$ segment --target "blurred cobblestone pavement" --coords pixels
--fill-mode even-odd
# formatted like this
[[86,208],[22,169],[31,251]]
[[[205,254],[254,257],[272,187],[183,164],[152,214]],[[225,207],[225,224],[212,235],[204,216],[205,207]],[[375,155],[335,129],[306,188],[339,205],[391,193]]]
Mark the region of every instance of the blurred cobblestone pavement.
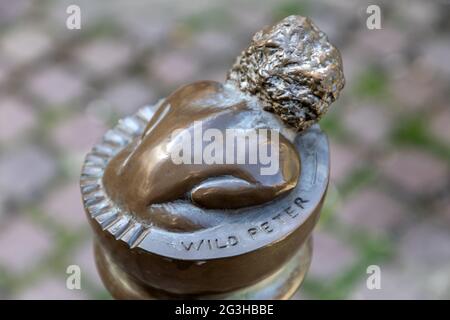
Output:
[[[366,25],[366,3],[362,1],[226,1],[221,2],[207,1],[48,1],[0,0],[0,298],[109,299],[99,280],[93,262],[91,233],[83,213],[78,187],[78,178],[84,154],[118,118],[164,96],[181,84],[201,79],[222,80],[236,55],[246,46],[252,34],[263,26],[289,14],[309,15],[342,51],[347,84],[342,96],[322,122],[331,142],[332,176],[328,197],[315,237],[315,250],[312,267],[302,288],[296,297],[304,299],[327,298],[405,298],[450,298],[450,38],[450,4],[446,1],[370,1],[381,5],[383,30],[367,30]],[[66,9],[69,4],[78,4],[82,11],[82,30],[69,30],[65,27]],[[66,267],[72,264],[80,265],[82,272],[82,290],[66,290]],[[367,267],[373,264],[381,267],[381,290],[366,289]]]

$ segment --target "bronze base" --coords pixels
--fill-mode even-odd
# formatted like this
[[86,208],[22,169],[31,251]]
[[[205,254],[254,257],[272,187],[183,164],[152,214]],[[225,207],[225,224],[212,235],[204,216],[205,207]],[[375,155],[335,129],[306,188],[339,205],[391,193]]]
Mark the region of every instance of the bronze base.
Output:
[[137,280],[126,273],[114,262],[110,254],[96,241],[94,247],[97,267],[102,280],[107,289],[115,299],[194,299],[198,300],[205,299],[231,299],[264,300],[279,299],[286,300],[291,298],[299,288],[311,263],[312,251],[312,237],[310,237],[291,259],[276,272],[270,276],[255,284],[238,290],[218,295],[178,295],[160,290],[144,285]]

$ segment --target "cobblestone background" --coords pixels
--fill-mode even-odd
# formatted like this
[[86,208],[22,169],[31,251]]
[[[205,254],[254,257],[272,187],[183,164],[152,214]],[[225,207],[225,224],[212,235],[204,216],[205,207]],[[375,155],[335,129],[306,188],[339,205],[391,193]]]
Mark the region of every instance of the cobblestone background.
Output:
[[[382,8],[382,30],[366,29],[367,5],[364,1],[151,1],[52,1],[0,0],[0,298],[37,299],[109,299],[98,278],[92,257],[91,234],[82,209],[78,187],[79,172],[84,155],[106,130],[120,117],[164,96],[181,84],[201,79],[222,80],[233,59],[247,44],[252,34],[263,26],[290,14],[309,15],[342,51],[347,84],[342,96],[323,121],[322,127],[329,135],[331,144],[332,174],[330,190],[315,237],[315,251],[311,271],[296,298],[354,298],[358,299],[397,298],[450,298],[450,81],[450,5],[448,1],[372,1]],[[82,11],[82,30],[69,30],[65,27],[66,9],[69,4],[78,4]],[[66,267],[73,263],[82,268],[82,290],[66,290]],[[368,290],[366,268],[372,264],[380,265],[382,273],[382,290]]]

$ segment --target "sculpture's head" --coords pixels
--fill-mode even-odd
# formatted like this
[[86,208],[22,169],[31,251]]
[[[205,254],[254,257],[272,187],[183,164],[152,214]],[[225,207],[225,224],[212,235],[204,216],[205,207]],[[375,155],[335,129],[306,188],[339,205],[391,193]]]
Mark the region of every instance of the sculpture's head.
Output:
[[228,75],[228,80],[234,83],[242,91],[258,96],[266,110],[276,113],[284,122],[300,131],[304,130],[318,121],[327,110],[330,104],[336,100],[345,83],[341,57],[338,50],[328,42],[327,36],[317,28],[309,18],[298,16],[289,16],[273,26],[264,29],[255,34],[250,45],[238,58]]

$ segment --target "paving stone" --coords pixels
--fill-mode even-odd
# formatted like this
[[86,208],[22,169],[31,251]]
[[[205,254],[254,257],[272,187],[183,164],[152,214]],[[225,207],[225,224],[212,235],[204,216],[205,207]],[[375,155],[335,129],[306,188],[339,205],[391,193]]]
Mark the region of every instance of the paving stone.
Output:
[[424,290],[426,293],[426,299],[450,300],[450,277],[448,276],[450,273],[450,264],[447,264],[439,266],[436,266],[436,268],[424,270],[422,271],[426,278],[426,282],[424,286]]
[[0,158],[0,190],[5,197],[12,197],[17,199],[26,200],[30,199],[35,193],[43,192],[48,182],[54,177],[56,169],[54,160],[44,151],[35,146],[27,146],[15,151],[3,154]]
[[216,31],[212,30],[207,30],[196,34],[193,43],[195,49],[201,52],[202,56],[215,58],[216,63],[220,57],[237,55],[241,49],[236,47],[236,42],[230,34],[223,32]]
[[58,188],[47,196],[43,204],[43,209],[46,215],[70,230],[79,231],[79,227],[87,227],[87,223],[81,199],[80,190],[78,182],[72,182],[72,183]]
[[314,233],[314,252],[310,269],[307,275],[314,279],[328,280],[330,281],[343,273],[356,262],[357,254],[351,247],[339,239],[332,235],[319,230]]
[[195,58],[184,54],[175,52],[157,56],[153,58],[150,64],[149,74],[157,81],[168,87],[174,88],[175,87],[187,83],[192,82],[198,70],[198,63]]
[[422,55],[422,62],[426,65],[431,67],[437,73],[445,76],[450,78],[450,62],[447,60],[450,55],[450,45],[447,40],[438,38],[424,45]]
[[438,200],[437,203],[433,205],[433,211],[446,222],[450,227],[450,196],[449,198],[448,196],[443,199]]
[[54,142],[61,148],[71,153],[85,154],[92,148],[95,143],[99,142],[101,138],[106,131],[105,125],[99,120],[93,116],[86,113],[83,113],[73,118],[71,118],[66,121],[59,124],[54,130],[52,136]]
[[132,62],[132,51],[129,45],[126,43],[110,39],[103,38],[105,39],[95,39],[76,50],[75,55],[77,59],[86,73],[92,76],[97,77],[109,76],[110,74],[115,73],[128,64]]
[[343,112],[345,128],[351,133],[353,137],[361,142],[363,146],[370,148],[375,144],[379,144],[384,142],[391,128],[392,120],[383,106],[369,105],[362,105],[345,112]]
[[11,272],[20,273],[32,270],[49,252],[52,247],[52,239],[47,232],[40,228],[27,218],[23,217],[15,217],[7,221],[7,226],[5,226],[0,234],[0,264]]
[[421,64],[417,64],[406,68],[403,72],[395,73],[392,79],[389,89],[393,97],[399,104],[398,108],[400,112],[405,112],[405,110],[412,112],[420,110],[428,111],[430,107],[430,101],[432,101],[438,97],[443,89],[442,87],[442,83],[436,79],[434,73]]
[[430,125],[430,129],[433,135],[445,143],[450,147],[450,107],[446,106],[441,110],[433,114]]
[[370,231],[376,234],[384,234],[392,232],[393,228],[400,225],[405,220],[407,213],[401,204],[389,195],[375,189],[369,188],[353,195],[344,202],[343,206],[336,215],[347,225]]
[[0,23],[6,25],[12,23],[17,19],[25,14],[30,8],[32,3],[26,0],[15,0],[17,1],[8,2],[4,1],[0,2]]
[[161,17],[154,16],[150,19],[147,17],[143,19],[134,15],[133,16],[129,16],[120,15],[119,19],[121,20],[123,26],[133,38],[134,42],[138,48],[136,49],[151,48],[157,47],[158,44],[168,38],[169,31],[173,25],[173,21],[169,21],[166,17]]
[[248,39],[263,26],[266,25],[270,18],[270,8],[267,6],[255,5],[249,2],[247,3],[242,2],[237,6],[230,6],[229,11],[233,18],[230,22],[231,26],[229,27],[232,28],[243,35]]
[[35,27],[29,26],[31,27],[21,27],[8,32],[1,41],[0,46],[0,50],[10,62],[12,66],[18,66],[25,63],[29,63],[35,59],[43,56],[51,50],[53,45],[51,39],[42,31]]
[[418,1],[411,1],[407,5],[397,2],[391,4],[395,7],[395,14],[398,20],[402,20],[406,23],[408,23],[408,31],[412,31],[418,33],[429,32],[433,32],[433,28],[434,24],[439,17],[439,6],[436,6],[434,2]]
[[89,299],[89,295],[83,290],[82,286],[80,290],[71,290],[66,287],[66,279],[62,278],[58,278],[48,278],[42,279],[38,282],[34,284],[30,287],[26,289],[22,292],[15,298],[21,300],[82,300]]
[[2,56],[1,51],[0,53],[0,86],[4,85],[8,80],[8,76],[11,71],[11,66],[7,59]]
[[74,260],[73,264],[76,264],[80,266],[82,274],[84,281],[89,281],[89,283],[98,289],[103,289],[104,286],[97,271],[94,255],[93,246],[93,241],[94,240],[90,239],[77,250],[74,254]]
[[150,86],[146,85],[142,82],[135,79],[123,79],[106,90],[103,99],[107,102],[111,109],[118,113],[119,116],[130,115],[140,108],[147,104],[154,103],[158,97],[155,97],[154,91]]
[[381,167],[383,175],[398,186],[409,192],[417,194],[425,193],[430,194],[438,191],[444,187],[448,181],[449,177],[449,169],[443,161],[427,153],[414,149],[400,149],[385,157],[381,162]]
[[331,42],[337,45],[337,41],[342,38],[346,37],[346,32],[342,32],[345,30],[345,26],[348,22],[351,17],[346,18],[344,17],[348,11],[344,10],[336,10],[337,8],[335,6],[333,11],[329,10],[325,10],[322,14],[314,18],[314,22],[319,28],[321,30],[326,33]]
[[403,32],[390,25],[385,24],[381,30],[370,30],[366,28],[360,28],[355,37],[355,42],[369,55],[373,57],[381,57],[385,59],[387,55],[391,55],[401,53],[407,45],[407,40]]
[[448,227],[444,225],[439,221],[430,221],[427,223],[421,223],[413,226],[400,238],[398,256],[401,261],[408,265],[421,266],[425,268],[439,266],[450,265],[450,234],[448,231]]
[[85,93],[86,89],[83,78],[76,72],[66,67],[60,66],[53,66],[41,69],[31,76],[27,83],[28,90],[35,96],[43,100],[43,102],[51,106],[56,105],[66,104],[74,100],[74,99],[82,97]]
[[[172,5],[167,7],[163,6],[156,10],[157,14],[162,15],[160,14],[165,14],[168,19],[173,19],[173,16],[178,18],[183,17],[187,17],[201,13],[207,14],[218,7],[212,2],[208,1],[193,1],[189,3],[185,1],[177,1],[177,6]],[[167,10],[168,10],[172,13],[167,15]],[[223,7],[224,11],[229,9]],[[145,11],[145,6],[141,9]]]
[[90,101],[86,104],[85,112],[87,116],[95,118],[99,121],[104,122],[107,120],[105,119],[110,119],[114,116],[118,116],[115,113],[113,105],[108,101],[102,98],[100,94],[100,93],[95,97],[98,97]]
[[0,99],[0,143],[8,143],[17,139],[36,125],[36,115],[32,108],[26,105],[21,101],[13,97],[4,97]]
[[342,182],[358,167],[360,162],[362,162],[360,152],[347,145],[330,140],[330,147],[331,169],[330,177],[331,181],[338,184]]
[[4,220],[5,221],[8,214],[7,212],[7,208],[5,198],[6,197],[2,194],[0,194],[0,229]]
[[[346,88],[351,88],[358,84],[358,79],[360,76],[367,68],[368,61],[364,50],[356,45],[351,45],[351,46],[340,49],[342,59],[345,70],[345,84]],[[345,94],[346,90],[342,93]]]

